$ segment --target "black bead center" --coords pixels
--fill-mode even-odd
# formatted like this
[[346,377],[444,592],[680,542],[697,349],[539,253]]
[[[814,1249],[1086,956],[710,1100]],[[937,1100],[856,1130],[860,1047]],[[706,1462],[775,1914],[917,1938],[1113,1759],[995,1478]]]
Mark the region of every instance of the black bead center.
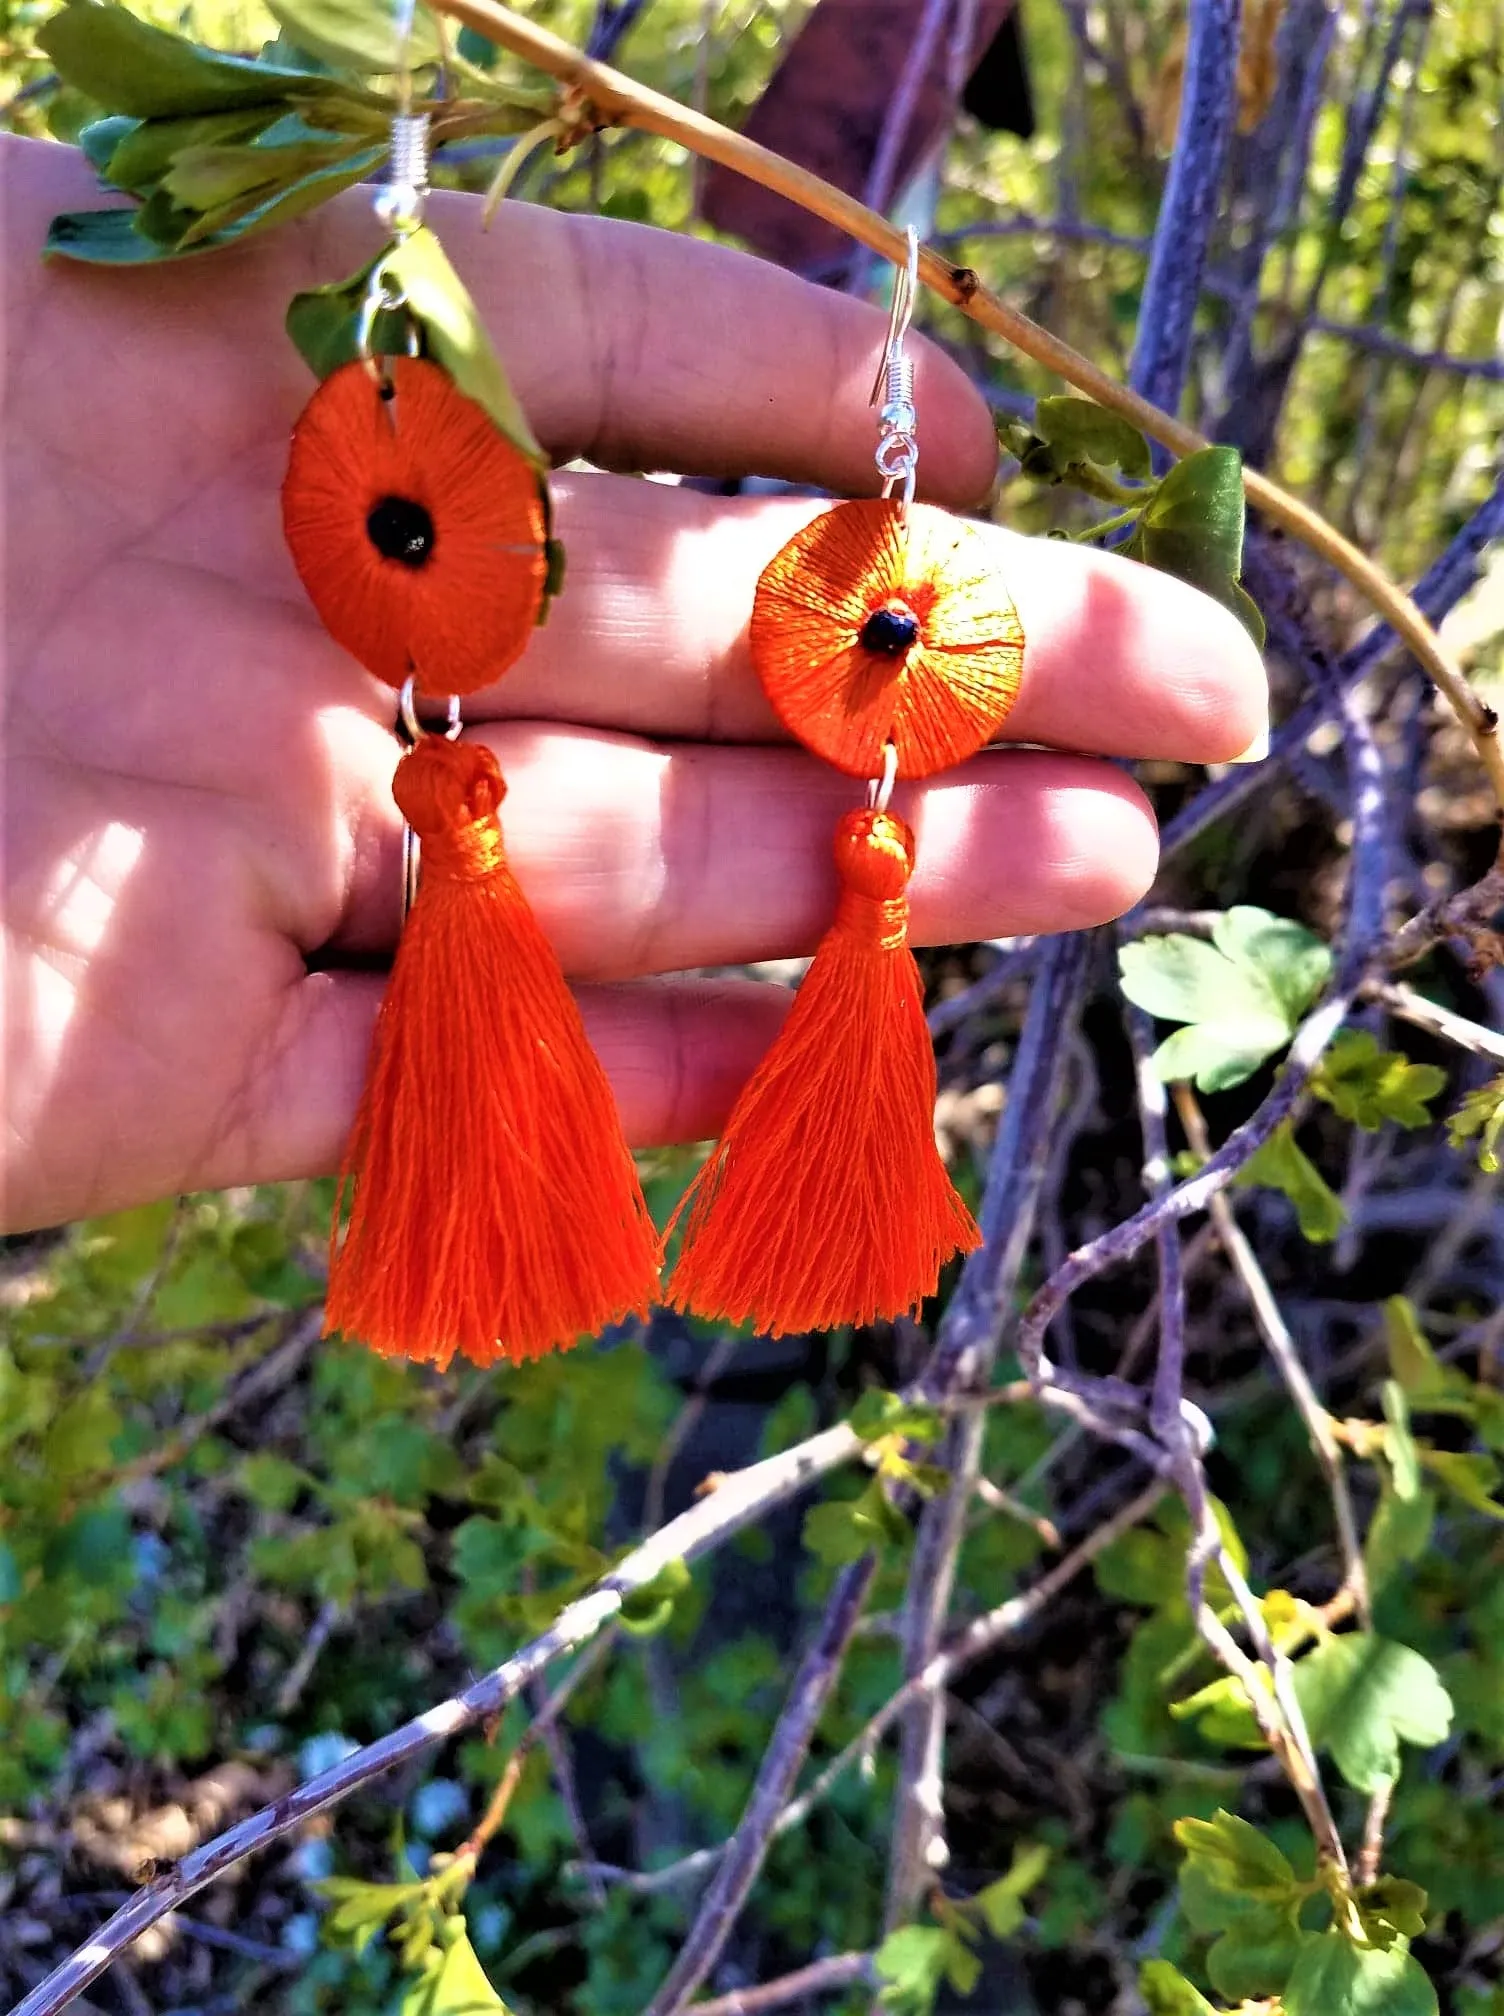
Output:
[[422,567],[431,555],[435,541],[435,529],[430,513],[422,504],[403,496],[389,495],[379,499],[368,514],[366,528],[369,538],[383,557],[414,569]]
[[919,634],[919,621],[906,606],[894,603],[877,609],[867,619],[860,634],[860,642],[868,650],[887,657],[898,657],[915,642]]

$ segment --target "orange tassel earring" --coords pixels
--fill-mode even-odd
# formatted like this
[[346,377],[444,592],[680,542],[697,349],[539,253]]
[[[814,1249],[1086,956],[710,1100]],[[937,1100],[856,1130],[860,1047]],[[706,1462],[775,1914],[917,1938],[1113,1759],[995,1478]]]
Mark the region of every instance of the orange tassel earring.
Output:
[[962,761],[995,735],[1019,690],[1023,631],[977,528],[913,502],[917,456],[911,366],[903,351],[917,276],[917,237],[910,231],[908,268],[899,274],[878,388],[886,384],[876,462],[886,484],[881,501],[843,503],[814,520],[773,559],[759,580],[749,632],[753,659],[773,707],[791,735],[845,773],[869,778],[868,808],[847,813],[835,837],[840,903],[777,1040],[739,1099],[722,1137],[680,1208],[685,1240],[668,1288],[674,1305],[709,1318],[751,1323],[772,1334],[878,1320],[916,1311],[950,1258],[979,1244],[979,1230],[948,1177],[934,1140],[936,1077],[917,967],[906,938],[914,833],[888,806],[896,776],[922,777]]
[[[544,613],[553,569],[541,459],[524,453],[438,363],[416,353],[427,331],[403,281],[443,258],[419,221],[426,174],[426,119],[404,114],[394,123],[395,243],[369,270],[359,311],[355,358],[327,375],[297,423],[283,493],[284,530],[300,577],[330,634],[377,677],[402,690],[401,713],[412,748],[398,763],[393,792],[405,822],[407,914],[339,1184],[350,1217],[343,1243],[334,1228],[325,1327],[389,1353],[446,1366],[457,1351],[478,1364],[531,1358],[650,1306],[657,1294],[658,1243],[607,1083],[553,952],[506,862],[499,813],[506,786],[490,751],[460,739],[460,697],[496,680],[517,659]],[[410,356],[375,356],[371,338],[380,318],[408,317]],[[448,697],[448,733],[423,731],[414,699]]]

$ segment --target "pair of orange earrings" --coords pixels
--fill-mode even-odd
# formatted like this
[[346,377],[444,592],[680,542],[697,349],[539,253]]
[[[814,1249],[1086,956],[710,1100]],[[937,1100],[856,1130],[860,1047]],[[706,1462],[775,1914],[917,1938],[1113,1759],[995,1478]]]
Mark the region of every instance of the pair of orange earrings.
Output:
[[[408,832],[410,901],[340,1179],[349,1225],[333,1234],[326,1329],[418,1361],[525,1359],[574,1342],[659,1300],[662,1252],[604,1075],[558,964],[506,861],[499,812],[506,786],[488,749],[459,737],[461,701],[508,670],[545,614],[551,578],[546,490],[536,470],[429,357],[373,354],[371,330],[407,306],[382,257],[371,270],[357,358],[327,376],[297,422],[283,494],[285,536],[311,601],[332,637],[401,695],[410,741],[392,786]],[[779,718],[798,741],[870,788],[836,831],[839,907],[779,1036],[737,1103],[724,1133],[680,1208],[683,1245],[665,1292],[678,1308],[779,1333],[874,1320],[917,1309],[950,1257],[979,1238],[934,1146],[935,1070],[906,923],[915,836],[887,806],[896,776],[922,777],[968,757],[995,733],[1018,690],[1023,644],[1016,613],[973,526],[912,502],[917,456],[911,370],[903,351],[918,257],[912,234],[880,373],[882,500],[841,504],[812,521],[765,569],[749,628],[753,660]],[[384,208],[399,244],[421,221],[425,159],[419,119],[402,136],[406,183]],[[449,700],[447,732],[422,730],[414,699]]]

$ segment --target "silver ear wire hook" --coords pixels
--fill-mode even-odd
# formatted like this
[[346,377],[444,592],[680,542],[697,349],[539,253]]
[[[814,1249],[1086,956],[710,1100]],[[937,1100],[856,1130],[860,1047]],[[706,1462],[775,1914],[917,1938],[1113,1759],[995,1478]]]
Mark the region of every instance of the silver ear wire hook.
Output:
[[875,464],[884,480],[883,497],[892,497],[901,482],[900,513],[905,513],[914,496],[918,455],[913,363],[903,347],[912,322],[918,283],[919,244],[917,230],[911,224],[906,232],[907,254],[904,266],[896,268],[891,312],[883,352],[869,403],[876,405],[881,400]]

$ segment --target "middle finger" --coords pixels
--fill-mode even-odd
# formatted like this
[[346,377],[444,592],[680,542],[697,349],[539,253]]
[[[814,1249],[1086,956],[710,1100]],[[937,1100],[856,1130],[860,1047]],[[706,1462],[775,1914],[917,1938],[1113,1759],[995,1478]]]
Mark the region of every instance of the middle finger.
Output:
[[[507,855],[570,976],[603,981],[810,952],[833,913],[838,889],[830,851],[839,816],[860,798],[861,786],[797,750],[663,744],[535,723],[512,723],[471,730],[495,749],[509,788],[502,813]],[[951,779],[898,789],[894,806],[917,830],[918,861],[911,892],[915,943],[960,943],[1007,934],[1087,927],[1117,915],[1144,894],[1156,870],[1157,840],[1152,813],[1137,785],[1106,763],[1037,750],[984,754]],[[397,940],[401,870],[400,820],[390,797],[391,742],[360,736],[362,833],[336,950],[346,954],[385,955]]]

